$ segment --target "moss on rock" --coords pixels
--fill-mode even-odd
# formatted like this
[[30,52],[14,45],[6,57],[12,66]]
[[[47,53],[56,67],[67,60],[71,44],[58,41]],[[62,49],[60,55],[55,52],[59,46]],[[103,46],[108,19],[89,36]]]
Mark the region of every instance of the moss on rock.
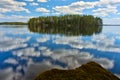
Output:
[[105,69],[98,64],[94,62],[90,62],[86,64],[85,64],[78,68],[70,70],[64,70],[54,69],[46,71],[38,75],[35,80],[120,80],[119,78],[114,75],[110,72]]

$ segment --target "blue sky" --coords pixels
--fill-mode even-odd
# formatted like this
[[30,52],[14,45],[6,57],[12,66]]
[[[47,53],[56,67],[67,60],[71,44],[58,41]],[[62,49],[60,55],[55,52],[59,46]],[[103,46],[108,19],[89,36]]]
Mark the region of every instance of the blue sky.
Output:
[[115,24],[120,24],[119,22],[120,20],[120,0],[0,0],[0,22],[11,21],[23,21],[27,22],[31,17],[46,16],[58,15],[71,14],[88,14],[100,17],[103,19],[104,24],[110,24],[108,23]]

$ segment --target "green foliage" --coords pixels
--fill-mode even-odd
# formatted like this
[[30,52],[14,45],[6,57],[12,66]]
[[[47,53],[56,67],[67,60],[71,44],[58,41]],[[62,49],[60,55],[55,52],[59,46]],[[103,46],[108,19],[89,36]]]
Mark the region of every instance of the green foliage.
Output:
[[27,25],[29,23],[21,22],[4,22],[0,23],[0,25]]
[[66,15],[62,16],[50,16],[35,18],[31,18],[28,23],[30,31],[34,32],[47,33],[56,34],[60,33],[58,34],[73,35],[91,35],[95,33],[100,33],[102,29],[102,19],[100,19],[100,18],[89,15]]
[[47,71],[44,72],[37,76],[35,80],[120,80],[120,79],[115,76],[110,72],[103,68],[98,64],[94,62],[90,62],[86,64],[81,66],[81,67],[71,70],[62,70],[54,69]]

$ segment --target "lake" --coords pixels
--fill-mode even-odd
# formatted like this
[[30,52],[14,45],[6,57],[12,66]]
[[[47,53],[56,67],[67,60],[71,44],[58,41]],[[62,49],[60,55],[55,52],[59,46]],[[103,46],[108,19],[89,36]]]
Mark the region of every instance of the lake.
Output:
[[72,69],[77,67],[90,61],[94,61],[100,64],[105,68],[112,72],[114,74],[118,76],[120,76],[120,26],[103,26],[102,32],[100,33],[95,34],[91,35],[69,35],[59,34],[61,33],[55,34],[45,33],[45,30],[41,33],[36,32],[32,32],[28,29],[27,25],[18,26],[12,25],[0,25],[0,80],[33,80],[37,74],[42,72],[53,68],[66,69]]

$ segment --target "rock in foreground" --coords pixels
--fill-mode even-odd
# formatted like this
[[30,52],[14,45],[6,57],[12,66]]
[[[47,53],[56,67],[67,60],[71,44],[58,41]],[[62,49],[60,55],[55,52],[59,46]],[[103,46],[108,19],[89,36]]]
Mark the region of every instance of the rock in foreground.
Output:
[[85,64],[78,68],[71,70],[64,70],[54,69],[44,72],[37,76],[35,80],[120,80],[120,79],[115,76],[110,72],[105,69],[98,64],[94,62],[90,62],[86,64]]

